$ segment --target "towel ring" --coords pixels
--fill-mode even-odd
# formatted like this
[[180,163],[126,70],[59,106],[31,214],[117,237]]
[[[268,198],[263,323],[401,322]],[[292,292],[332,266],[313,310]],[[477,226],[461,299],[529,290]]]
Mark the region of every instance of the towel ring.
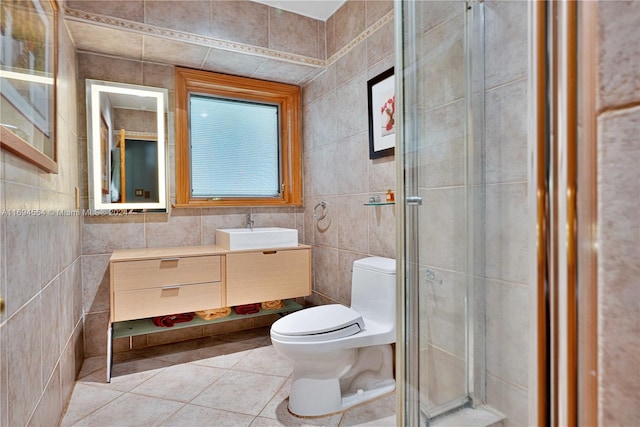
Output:
[[[323,200],[320,202],[314,207],[313,214],[314,219],[317,221],[323,220],[326,217],[327,213],[327,202]],[[317,215],[317,211],[318,207],[322,207],[322,211],[320,216]]]

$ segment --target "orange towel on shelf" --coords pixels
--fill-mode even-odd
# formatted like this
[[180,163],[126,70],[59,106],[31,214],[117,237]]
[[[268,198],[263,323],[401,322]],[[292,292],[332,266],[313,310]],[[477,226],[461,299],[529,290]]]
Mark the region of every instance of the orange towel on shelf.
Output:
[[279,309],[283,308],[285,304],[283,300],[275,300],[271,301],[266,301],[261,303],[261,308],[264,310],[272,310]]
[[154,317],[151,319],[154,325],[161,327],[173,327],[177,323],[190,322],[194,317],[194,313],[184,313],[180,314],[177,314],[161,316]]
[[224,308],[208,309],[209,310],[196,311],[195,314],[200,318],[204,320],[212,320],[220,318],[225,317],[231,314],[231,307],[222,307]]
[[260,304],[258,303],[251,303],[253,304],[248,304],[236,306],[234,308],[235,313],[239,315],[251,314],[258,313],[260,310]]

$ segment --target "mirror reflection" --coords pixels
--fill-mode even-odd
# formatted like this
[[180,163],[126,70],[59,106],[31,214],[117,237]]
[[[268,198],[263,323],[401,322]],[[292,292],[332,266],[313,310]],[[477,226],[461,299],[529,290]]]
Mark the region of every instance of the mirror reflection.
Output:
[[165,132],[165,120],[168,93],[166,89],[91,80],[87,80],[87,105],[90,205],[93,209],[123,209],[166,210],[167,204]]

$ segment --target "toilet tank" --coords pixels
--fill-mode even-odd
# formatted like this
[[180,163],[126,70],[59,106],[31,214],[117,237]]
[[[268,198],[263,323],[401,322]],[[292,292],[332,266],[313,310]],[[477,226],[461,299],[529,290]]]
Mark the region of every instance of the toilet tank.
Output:
[[355,261],[353,265],[351,297],[351,307],[358,312],[366,319],[368,318],[395,325],[396,301],[396,263],[395,259],[380,257],[370,257]]

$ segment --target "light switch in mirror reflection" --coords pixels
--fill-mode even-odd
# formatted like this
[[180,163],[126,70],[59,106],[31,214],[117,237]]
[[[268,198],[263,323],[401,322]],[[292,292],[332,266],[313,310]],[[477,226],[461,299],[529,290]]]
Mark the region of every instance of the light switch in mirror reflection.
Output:
[[127,210],[166,211],[167,207],[166,122],[168,90],[159,88],[102,81],[87,79],[86,83],[87,103],[87,116],[89,191],[90,208],[98,210]]

